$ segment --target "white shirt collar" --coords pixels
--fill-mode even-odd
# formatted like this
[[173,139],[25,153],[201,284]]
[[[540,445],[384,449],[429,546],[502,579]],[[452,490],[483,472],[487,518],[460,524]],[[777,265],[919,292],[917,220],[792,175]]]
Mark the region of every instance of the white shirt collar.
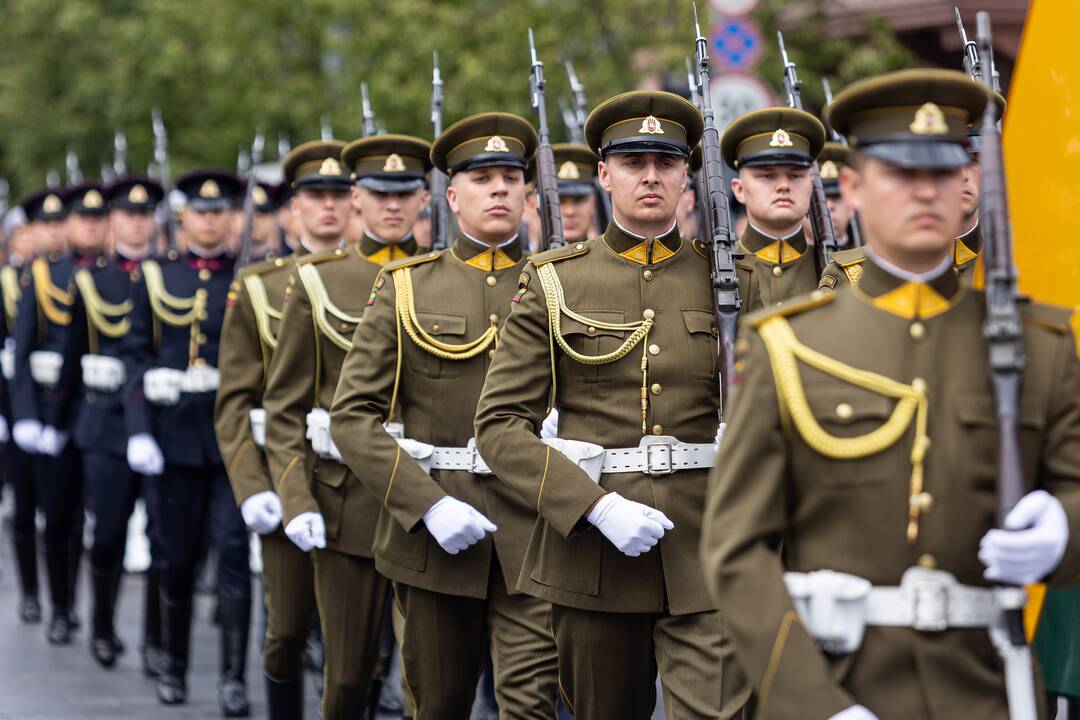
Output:
[[222,256],[226,253],[226,249],[223,244],[213,251],[208,251],[204,250],[194,243],[188,243],[188,251],[192,254],[203,259],[214,259]]
[[[478,239],[461,230],[462,235],[474,243],[486,249],[491,249],[492,245],[491,244]],[[502,248],[507,246],[517,241],[519,234],[515,232],[510,238],[495,247]]]
[[765,232],[752,223],[748,221],[748,225],[756,232],[766,238],[773,240],[789,241],[799,234],[803,232],[803,228],[801,224],[792,232],[788,235],[783,237],[778,237]]
[[882,258],[873,251],[868,244],[865,248],[866,256],[880,267],[896,277],[909,282],[929,282],[939,277],[952,268],[953,258],[947,254],[939,265],[926,273],[915,273],[906,270]]
[[[623,226],[618,221],[613,215],[612,220],[617,227],[625,234],[635,239],[646,240],[646,237],[630,231]],[[675,227],[678,220],[674,220],[671,226],[663,233],[662,233],[656,237],[663,237],[670,233]]]

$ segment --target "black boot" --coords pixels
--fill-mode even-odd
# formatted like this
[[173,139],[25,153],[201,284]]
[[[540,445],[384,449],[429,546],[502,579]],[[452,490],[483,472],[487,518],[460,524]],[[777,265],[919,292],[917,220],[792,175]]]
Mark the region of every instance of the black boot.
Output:
[[73,630],[70,619],[70,570],[69,565],[70,555],[66,546],[59,549],[46,550],[46,566],[52,609],[52,616],[47,629],[47,639],[50,644],[59,645],[70,644]]
[[36,538],[33,533],[25,534],[16,532],[13,537],[13,541],[22,597],[19,606],[19,615],[22,622],[28,624],[35,624],[41,622],[42,616],[41,604],[38,598],[38,564],[36,548]]
[[222,660],[221,677],[219,688],[219,700],[223,717],[247,717],[250,713],[250,707],[247,696],[245,682],[245,673],[249,634],[251,603],[250,598],[222,598],[219,603],[221,611]]
[[186,676],[189,655],[192,607],[190,598],[175,602],[162,593],[163,638],[166,657],[166,663],[157,681],[157,694],[160,702],[167,705],[186,703]]
[[304,677],[302,671],[298,676],[292,679],[280,681],[272,678],[264,673],[266,692],[268,720],[303,720],[304,714]]
[[147,571],[146,576],[143,628],[142,663],[143,674],[149,677],[157,677],[165,670],[167,663],[167,656],[162,647],[161,632],[161,602],[159,588],[160,570],[151,566]]
[[91,575],[93,594],[93,630],[90,645],[91,654],[102,668],[112,668],[115,664],[120,648],[114,629],[114,613],[117,584],[116,572],[91,566]]

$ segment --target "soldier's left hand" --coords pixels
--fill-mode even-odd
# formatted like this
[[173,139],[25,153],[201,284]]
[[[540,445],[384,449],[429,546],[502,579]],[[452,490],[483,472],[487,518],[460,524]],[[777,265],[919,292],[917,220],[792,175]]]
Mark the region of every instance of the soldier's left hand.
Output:
[[1052,572],[1060,563],[1069,540],[1068,520],[1061,502],[1044,490],[1036,490],[1024,496],[1005,518],[1004,529],[992,529],[980,541],[979,559],[986,567],[984,579],[1017,585],[1023,585],[1040,581]]
[[280,525],[283,515],[282,505],[278,496],[275,492],[269,490],[254,494],[243,501],[240,506],[241,513],[247,526],[257,534],[264,535],[274,530]]
[[47,425],[43,428],[38,441],[38,453],[54,457],[58,457],[61,453],[66,445],[68,438],[68,433],[57,430],[54,426]]

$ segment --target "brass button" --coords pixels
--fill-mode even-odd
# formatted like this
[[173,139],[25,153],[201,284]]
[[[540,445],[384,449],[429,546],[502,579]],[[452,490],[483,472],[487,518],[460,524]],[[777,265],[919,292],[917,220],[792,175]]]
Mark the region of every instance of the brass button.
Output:
[[587,333],[591,336],[593,336],[597,334],[597,330],[594,326],[589,326],[587,329]]
[[275,267],[281,267],[285,264],[285,260],[281,258],[276,258],[274,262]]
[[913,340],[918,341],[924,338],[926,334],[925,326],[920,321],[914,321],[909,327],[909,332],[910,336]]
[[340,330],[344,332],[349,330],[350,326],[346,323],[341,323],[340,328]]
[[644,320],[650,320],[654,318],[655,312],[651,309],[646,308],[643,312],[642,316]]
[[493,313],[489,316],[489,320],[491,324],[497,324],[499,320],[499,316],[497,314]]
[[199,270],[198,277],[200,281],[204,282],[208,282],[211,277],[211,271],[205,268]]
[[490,275],[486,277],[486,282],[488,286],[494,286],[497,284],[497,280],[495,276]]
[[440,326],[437,322],[432,325],[432,332],[438,333],[440,330]]
[[651,385],[650,389],[653,395],[657,395],[661,394],[662,390],[662,386],[658,383],[655,383]]
[[643,277],[645,281],[651,281],[654,276],[653,270],[646,269],[643,273]]
[[339,256],[343,256],[346,252],[347,251],[343,248],[337,248],[335,251],[335,255],[341,257]]
[[651,344],[648,349],[648,350],[651,355],[657,355],[660,353],[660,349],[659,345],[655,344]]
[[99,256],[96,260],[96,265],[100,268],[104,268],[108,263],[108,259],[103,256]]
[[928,512],[932,509],[934,502],[933,496],[928,492],[921,492],[911,497],[911,504],[923,512]]
[[842,419],[850,419],[853,415],[854,411],[852,406],[849,403],[843,402],[838,404],[835,411],[837,416]]
[[933,569],[937,567],[937,559],[932,555],[928,553],[919,556],[917,562],[918,566],[929,569]]
[[772,270],[772,274],[776,277],[780,277],[783,273],[783,269],[779,265],[773,266]]
[[652,435],[663,435],[663,428],[660,424],[656,424],[652,426]]
[[575,249],[577,250],[581,250],[584,248],[584,244],[583,243],[579,243],[575,245]]
[[710,328],[710,332],[713,336],[717,336],[718,334],[718,330],[716,326],[711,326]]
[[912,380],[911,386],[914,391],[921,394],[926,392],[927,388],[927,382],[922,378],[918,377]]
[[488,355],[489,359],[493,360],[495,356],[495,349],[491,349],[488,351]]
[[200,333],[196,338],[197,344],[201,345],[206,344],[207,340],[207,335]]

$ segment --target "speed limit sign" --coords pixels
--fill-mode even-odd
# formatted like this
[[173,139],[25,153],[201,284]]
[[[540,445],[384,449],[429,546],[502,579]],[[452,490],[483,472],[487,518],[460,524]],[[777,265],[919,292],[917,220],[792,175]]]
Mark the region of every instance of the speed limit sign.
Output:
[[713,78],[710,85],[711,98],[717,128],[721,130],[738,117],[748,112],[773,104],[773,94],[766,84],[756,77],[744,74],[724,74]]

